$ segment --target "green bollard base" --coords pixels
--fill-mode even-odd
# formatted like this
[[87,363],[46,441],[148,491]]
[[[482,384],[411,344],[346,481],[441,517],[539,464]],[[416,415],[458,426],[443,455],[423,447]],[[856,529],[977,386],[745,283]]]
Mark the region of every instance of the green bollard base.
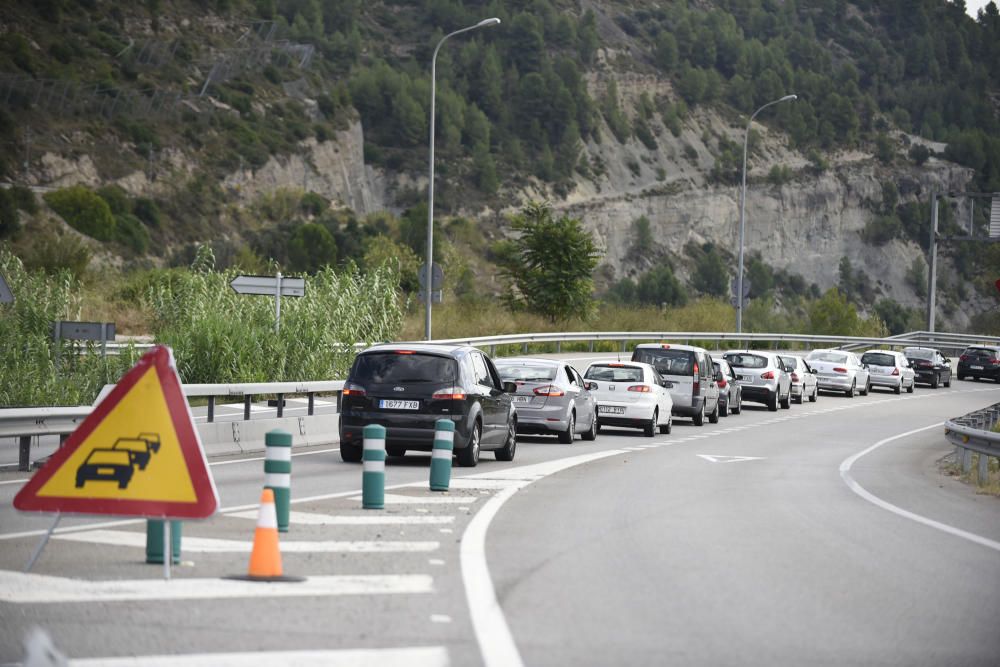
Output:
[[[163,565],[164,561],[164,544],[163,535],[164,531],[163,520],[149,519],[147,523],[146,563]],[[171,539],[171,563],[176,565],[180,563],[181,555],[182,522],[178,520],[173,520],[170,527]]]

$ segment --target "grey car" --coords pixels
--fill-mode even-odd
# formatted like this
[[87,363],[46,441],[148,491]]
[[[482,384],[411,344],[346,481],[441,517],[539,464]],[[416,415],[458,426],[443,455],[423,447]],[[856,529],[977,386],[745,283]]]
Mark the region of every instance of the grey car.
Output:
[[725,359],[717,359],[712,362],[716,372],[716,382],[720,390],[719,409],[720,416],[727,416],[731,413],[740,414],[742,410],[742,387],[738,381],[736,372]]
[[726,352],[723,356],[730,364],[736,373],[742,388],[742,400],[764,403],[772,411],[776,411],[779,405],[785,409],[790,408],[791,390],[790,376],[779,356],[770,352],[754,350]]
[[817,372],[818,386],[820,390],[828,391],[843,392],[847,397],[852,398],[859,393],[863,396],[868,395],[871,384],[868,369],[854,353],[848,351],[835,349],[815,349],[807,355],[806,360]]
[[805,360],[795,356],[787,355],[781,355],[781,359],[790,375],[791,385],[791,394],[794,401],[800,404],[807,398],[811,402],[816,402],[818,394],[818,384],[815,370],[811,368]]
[[589,385],[573,367],[560,361],[532,358],[503,358],[493,360],[503,382],[513,382],[518,389],[511,396],[518,415],[517,432],[523,434],[557,435],[560,441],[567,444],[572,442],[576,434],[580,433],[584,440],[595,440],[597,432],[596,400],[589,389]]
[[706,415],[710,423],[718,423],[720,411],[719,400],[720,393],[711,355],[703,348],[689,345],[660,343],[662,344],[638,344],[633,352],[631,361],[651,364],[666,382],[673,402],[672,415],[691,417],[695,426],[703,426]]

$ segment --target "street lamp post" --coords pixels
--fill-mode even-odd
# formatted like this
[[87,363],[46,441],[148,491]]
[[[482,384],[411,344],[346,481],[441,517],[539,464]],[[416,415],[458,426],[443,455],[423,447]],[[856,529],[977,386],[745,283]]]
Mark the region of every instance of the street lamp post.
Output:
[[736,325],[737,333],[742,333],[742,320],[744,297],[743,285],[744,267],[744,246],[746,179],[747,151],[749,130],[754,118],[763,110],[778,103],[797,99],[797,95],[790,94],[761,106],[751,116],[746,127],[744,139],[742,171],[742,179],[740,199],[738,268],[736,295],[737,306],[736,317]]
[[426,305],[425,326],[425,340],[432,340],[432,316],[433,236],[434,194],[434,165],[435,131],[436,66],[436,60],[439,50],[445,41],[453,36],[479,28],[500,24],[500,18],[494,18],[485,19],[474,25],[447,34],[438,43],[433,53],[432,62],[432,88],[430,112],[429,169],[428,204],[428,213],[426,255],[426,269],[424,291]]

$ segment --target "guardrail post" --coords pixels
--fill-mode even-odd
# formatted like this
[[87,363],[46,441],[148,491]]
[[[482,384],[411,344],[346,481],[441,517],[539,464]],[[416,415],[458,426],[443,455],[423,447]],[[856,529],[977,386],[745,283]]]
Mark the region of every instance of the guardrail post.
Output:
[[528,342],[524,342],[523,345],[523,354],[527,354],[528,352]]
[[277,396],[277,412],[276,416],[279,418],[283,418],[283,410],[284,394],[279,393],[275,396]]
[[308,403],[307,416],[314,416],[314,393],[310,392],[308,395]]
[[248,394],[244,396],[244,420],[250,420],[251,416],[251,411],[252,395]]
[[978,485],[983,486],[988,483],[988,476],[989,470],[988,465],[989,461],[989,457],[984,454],[980,453],[978,459],[977,481]]
[[386,427],[372,423],[363,428],[363,441],[362,464],[363,468],[362,491],[362,508],[367,509],[384,509],[385,465],[386,454],[385,445]]
[[594,352],[595,344],[595,342],[592,338],[589,342],[589,352],[592,353]]
[[18,470],[21,472],[28,472],[30,469],[30,448],[31,436],[25,436],[23,435],[19,437],[19,465]]
[[269,431],[265,435],[265,460],[264,464],[265,480],[264,487],[273,489],[274,494],[278,528],[279,533],[289,531],[291,460],[292,436],[289,432],[279,429]]
[[449,491],[454,441],[455,424],[451,419],[440,419],[435,421],[435,431],[430,468],[430,491]]
[[556,354],[561,353],[561,341],[556,341]]
[[971,469],[971,463],[972,451],[968,449],[963,448],[961,458],[961,469],[964,475],[965,474],[969,473]]

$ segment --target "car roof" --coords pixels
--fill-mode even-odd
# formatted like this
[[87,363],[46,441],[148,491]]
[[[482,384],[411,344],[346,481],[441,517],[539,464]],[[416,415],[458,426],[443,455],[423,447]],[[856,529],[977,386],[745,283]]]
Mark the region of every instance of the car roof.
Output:
[[418,353],[433,354],[456,357],[471,351],[477,351],[478,349],[470,345],[443,344],[419,342],[412,343],[385,343],[377,344],[363,350],[360,354],[376,353],[378,352],[411,351]]
[[904,353],[908,351],[915,350],[921,350],[926,351],[939,352],[939,350],[935,348],[920,346],[910,346],[904,348]]
[[642,343],[635,346],[635,349],[677,349],[687,351],[702,351],[707,352],[706,348],[684,344],[664,343]]
[[560,367],[567,364],[563,361],[542,358],[506,357],[492,359],[495,364],[517,364],[543,366],[551,366]]
[[873,350],[868,350],[863,353],[864,354],[874,353],[878,353],[894,355],[903,354],[894,350],[882,349],[871,349]]
[[1000,352],[1000,346],[986,345],[969,345],[965,350],[971,350],[980,349],[987,350],[995,352]]

